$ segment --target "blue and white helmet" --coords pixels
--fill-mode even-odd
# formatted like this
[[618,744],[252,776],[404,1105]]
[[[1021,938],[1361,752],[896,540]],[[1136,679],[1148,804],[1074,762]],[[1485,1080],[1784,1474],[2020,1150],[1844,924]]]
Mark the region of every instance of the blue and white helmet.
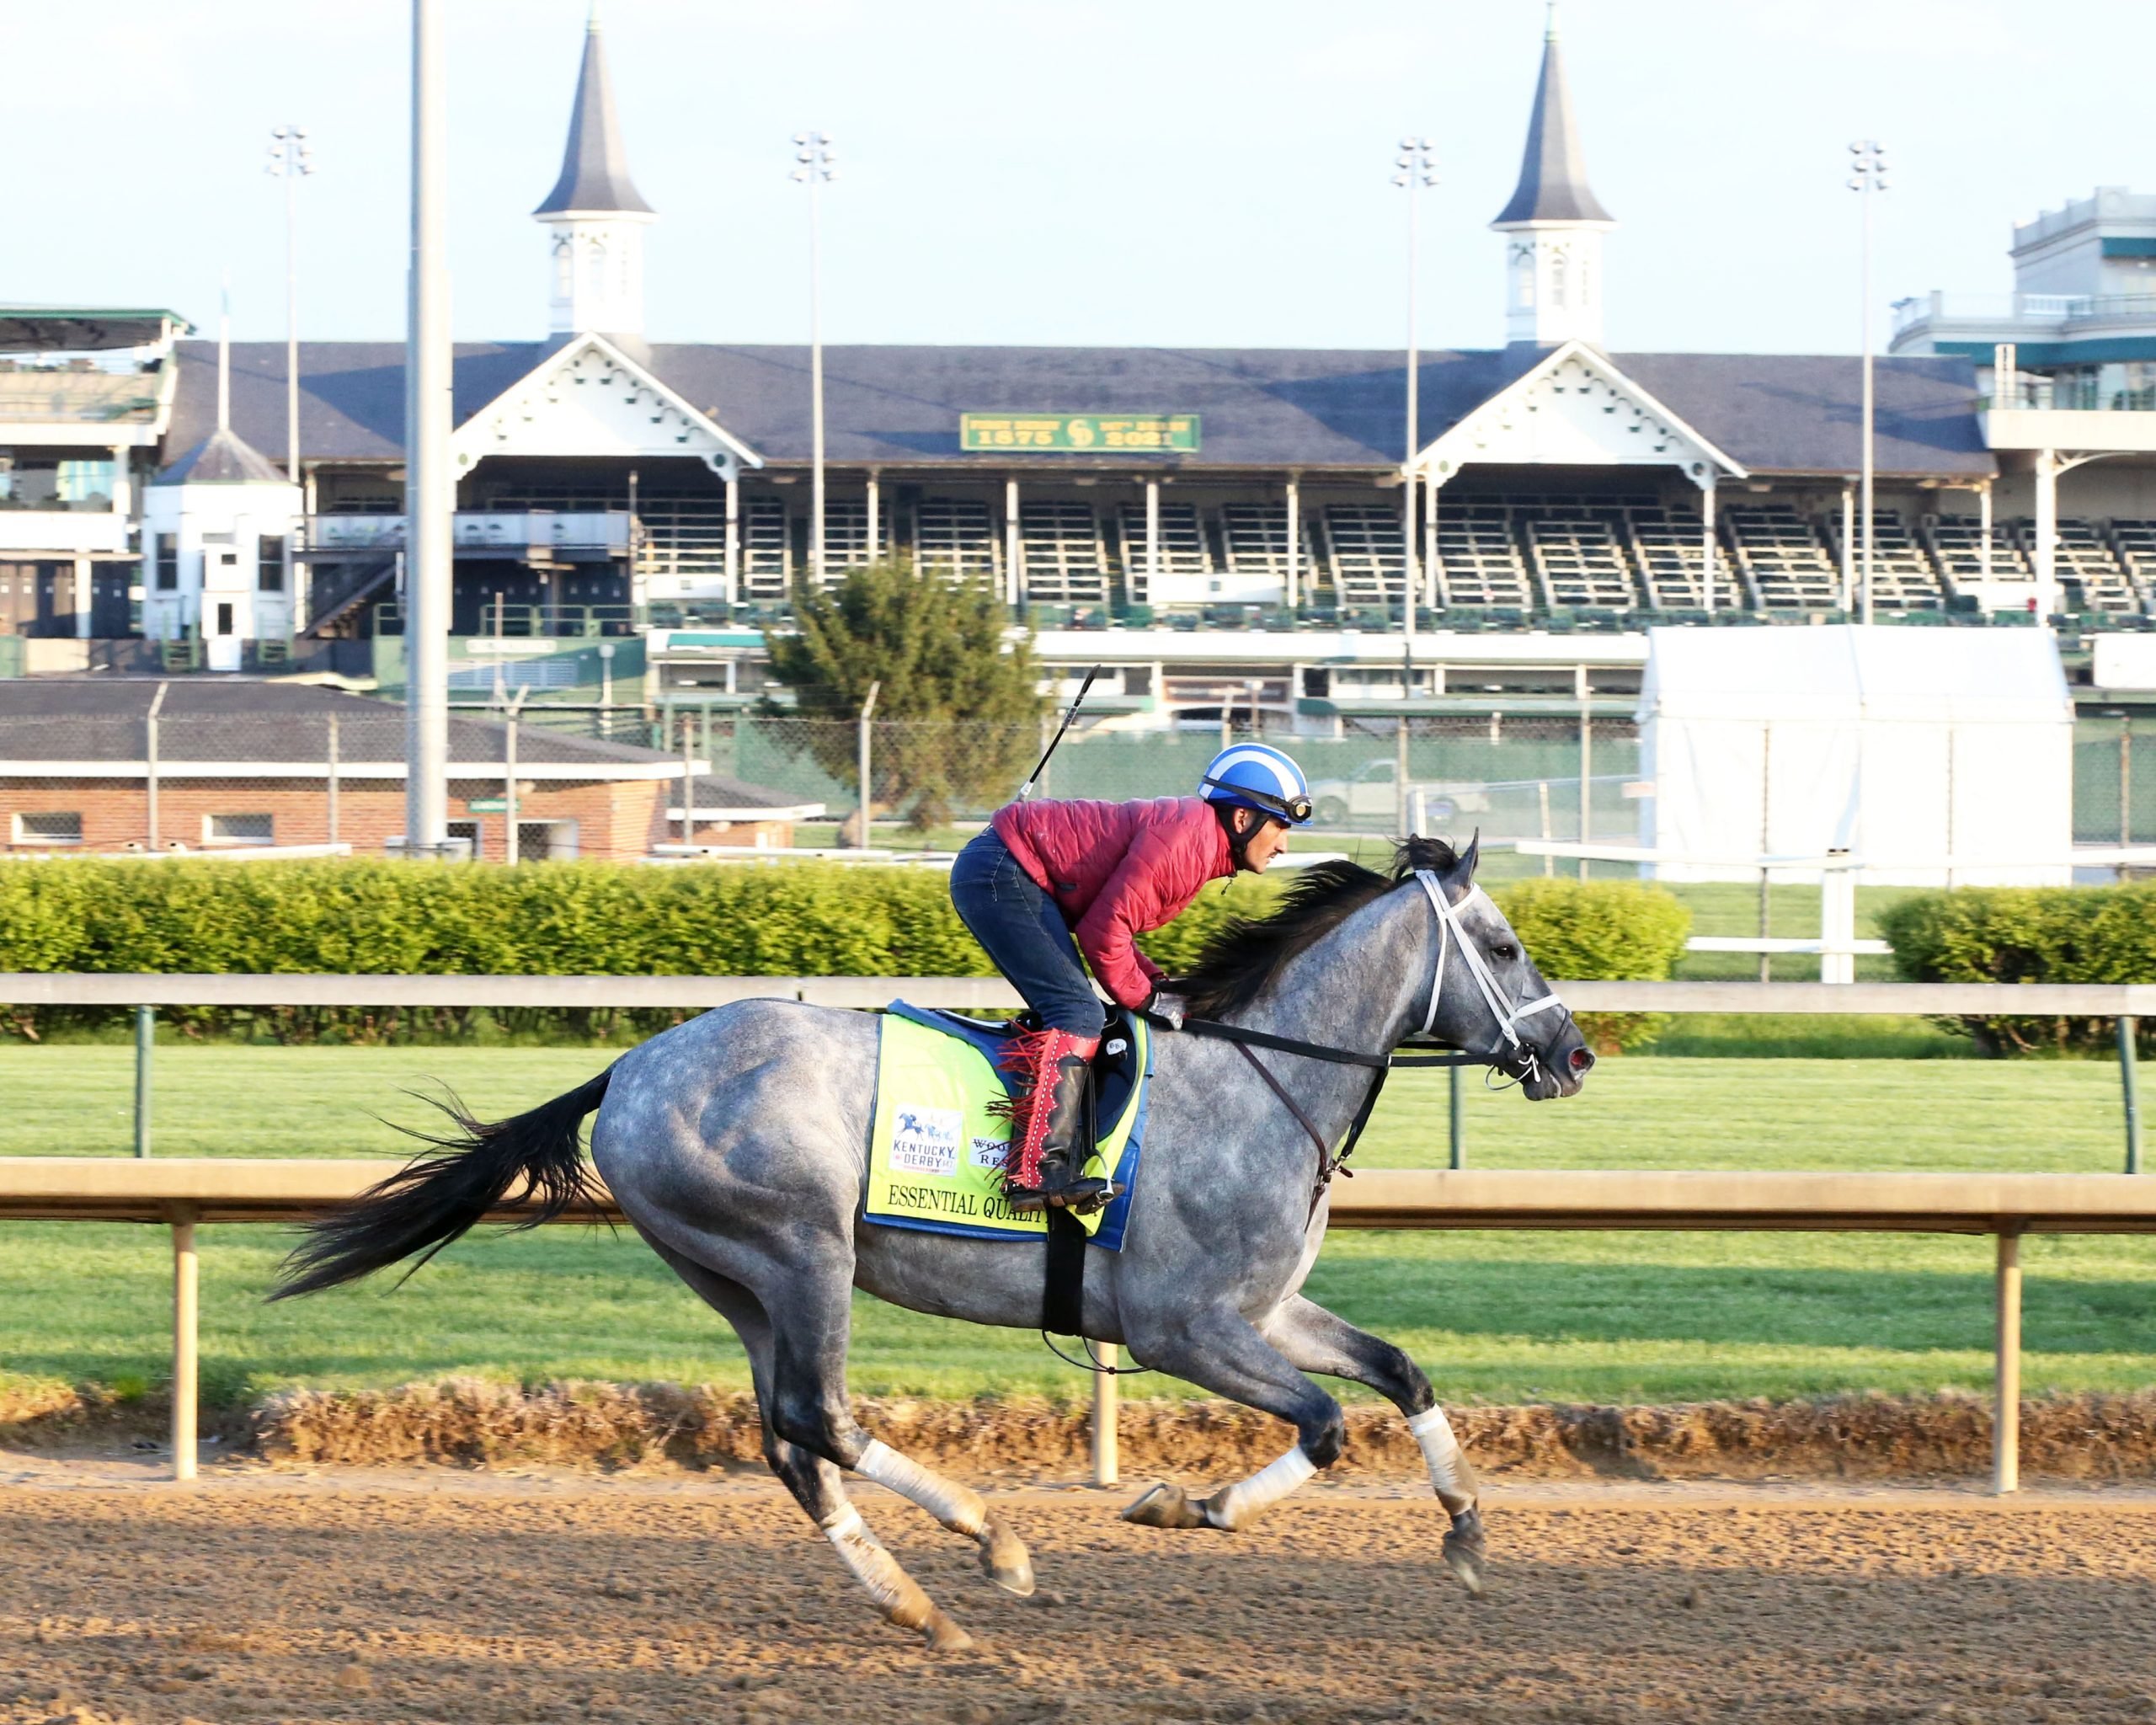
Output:
[[1306,780],[1299,766],[1283,752],[1259,743],[1241,743],[1219,752],[1206,768],[1198,789],[1199,797],[1211,802],[1246,808],[1295,826],[1306,825],[1312,819],[1313,807]]

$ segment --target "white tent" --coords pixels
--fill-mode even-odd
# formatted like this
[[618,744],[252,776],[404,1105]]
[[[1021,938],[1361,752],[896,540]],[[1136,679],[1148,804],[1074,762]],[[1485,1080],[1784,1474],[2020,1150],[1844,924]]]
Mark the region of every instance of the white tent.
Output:
[[1652,629],[1640,705],[1642,774],[1653,790],[1641,803],[1641,843],[1662,853],[1655,872],[1667,880],[1756,879],[1762,854],[1799,857],[1848,850],[1863,865],[1858,879],[1870,884],[2065,884],[2071,879],[2073,709],[2052,636],[2041,629],[1842,626]]

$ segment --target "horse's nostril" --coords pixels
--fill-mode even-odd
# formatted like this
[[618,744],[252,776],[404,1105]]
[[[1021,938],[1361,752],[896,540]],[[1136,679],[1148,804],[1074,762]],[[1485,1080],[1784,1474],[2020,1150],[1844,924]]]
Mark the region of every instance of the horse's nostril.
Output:
[[1595,1065],[1595,1056],[1584,1046],[1574,1049],[1568,1056],[1568,1066],[1572,1074],[1578,1076],[1583,1075]]

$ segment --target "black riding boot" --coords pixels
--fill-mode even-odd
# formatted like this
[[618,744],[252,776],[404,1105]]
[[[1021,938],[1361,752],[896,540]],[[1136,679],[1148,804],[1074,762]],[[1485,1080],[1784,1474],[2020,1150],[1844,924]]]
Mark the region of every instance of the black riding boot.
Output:
[[1098,1177],[1082,1177],[1079,1172],[1091,1152],[1091,1063],[1083,1053],[1059,1052],[1037,1073],[1030,1129],[1038,1131],[1038,1186],[1012,1184],[1006,1189],[1012,1210],[1024,1214],[1062,1207],[1081,1215],[1099,1209],[1123,1189]]

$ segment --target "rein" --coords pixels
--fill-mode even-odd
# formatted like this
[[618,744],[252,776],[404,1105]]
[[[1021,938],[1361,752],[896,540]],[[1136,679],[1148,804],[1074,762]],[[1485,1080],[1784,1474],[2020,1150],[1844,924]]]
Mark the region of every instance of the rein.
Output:
[[[1517,1007],[1507,1005],[1481,953],[1460,923],[1458,909],[1445,896],[1431,870],[1413,872],[1437,914],[1441,941],[1428,1002],[1419,1031],[1387,1052],[1374,1054],[1260,1031],[1215,1020],[1185,1017],[1178,1026],[1148,1015],[1149,1022],[1203,1039],[1231,1042],[1310,1138],[1317,1151],[1317,1171],[1310,1205],[1312,1215],[1336,1174],[1352,1178],[1353,1171],[1344,1167],[1368,1124],[1393,1068],[1455,1067],[1493,1064],[1486,1057],[1458,1050],[1438,1054],[1401,1055],[1401,1047],[1445,1047],[1429,1041],[1441,1001],[1447,956],[1455,940],[1472,980],[1509,1045],[1524,1055],[1529,1076],[1540,1066],[1533,1048],[1523,1045],[1516,1028],[1521,1019],[1563,1004],[1554,991]],[[1252,1050],[1264,1049],[1331,1063],[1360,1066],[1373,1071],[1373,1079],[1337,1153],[1289,1091]]]

